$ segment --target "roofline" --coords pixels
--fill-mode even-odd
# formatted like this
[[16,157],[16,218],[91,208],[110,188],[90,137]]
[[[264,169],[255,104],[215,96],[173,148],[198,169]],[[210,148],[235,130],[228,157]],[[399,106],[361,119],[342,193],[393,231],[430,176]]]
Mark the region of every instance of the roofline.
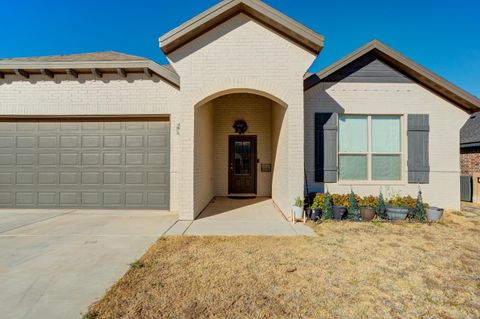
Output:
[[410,77],[426,86],[454,103],[469,113],[480,111],[480,99],[474,96],[445,79],[422,66],[382,43],[378,40],[373,40],[360,48],[317,73],[305,79],[305,91],[321,82],[330,75],[368,53],[374,51],[382,58],[388,62],[396,66]]
[[480,142],[470,142],[468,143],[461,143],[460,146],[462,148],[469,148],[480,147]]
[[178,87],[180,87],[180,80],[179,75],[165,67],[158,64],[150,60],[107,61],[83,61],[61,62],[50,62],[28,61],[14,61],[0,60],[0,70],[19,70],[26,69],[30,70],[69,69],[122,69],[145,68],[150,70],[157,75]]
[[324,37],[291,18],[271,7],[259,0],[223,0],[214,6],[184,23],[160,37],[159,41],[161,49],[165,54],[169,54],[177,49],[227,20],[238,13],[243,12],[278,31],[295,42],[303,46],[315,54],[319,54],[323,48],[324,44]]

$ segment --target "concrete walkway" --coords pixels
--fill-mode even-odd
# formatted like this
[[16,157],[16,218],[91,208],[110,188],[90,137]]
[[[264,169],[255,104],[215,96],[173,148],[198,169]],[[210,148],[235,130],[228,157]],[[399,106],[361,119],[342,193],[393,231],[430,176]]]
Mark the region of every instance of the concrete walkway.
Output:
[[128,270],[130,263],[141,257],[150,246],[177,221],[177,215],[166,212],[153,211],[91,210],[0,210],[0,317],[12,319],[22,318],[81,318],[80,313],[86,312],[89,305],[97,299]]
[[290,223],[276,206],[270,198],[238,199],[231,199],[224,197],[216,197],[194,222],[178,221],[167,233],[167,235],[196,235],[207,236],[211,235],[228,236],[247,235],[258,236],[296,236],[300,235],[309,236],[316,236],[311,228],[300,223],[294,225]]

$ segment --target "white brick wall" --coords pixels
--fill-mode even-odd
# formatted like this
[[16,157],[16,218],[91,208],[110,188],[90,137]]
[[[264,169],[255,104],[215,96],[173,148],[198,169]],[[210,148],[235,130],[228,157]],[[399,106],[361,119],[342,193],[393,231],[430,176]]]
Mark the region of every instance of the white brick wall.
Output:
[[402,169],[404,177],[402,183],[357,183],[352,185],[343,183],[327,184],[331,193],[348,193],[351,187],[361,195],[378,194],[380,186],[388,186],[391,190],[400,192],[404,195],[416,196],[418,189],[418,185],[407,183],[407,135],[406,126],[407,114],[430,114],[430,161],[431,175],[429,184],[421,186],[426,201],[435,206],[458,209],[460,204],[459,176],[460,172],[459,151],[459,131],[468,118],[468,114],[437,95],[417,84],[411,83],[321,83],[305,92],[305,157],[308,179],[310,188],[317,191],[323,190],[323,184],[315,183],[314,150],[314,112],[335,112],[355,114],[398,114],[405,115],[403,119],[403,165]]
[[194,107],[219,96],[231,93],[256,93],[288,107],[282,129],[285,140],[281,142],[282,147],[288,148],[288,155],[281,158],[287,162],[282,164],[277,174],[289,176],[278,180],[288,181],[288,183],[274,187],[273,198],[284,212],[288,212],[290,204],[295,196],[302,196],[303,190],[303,75],[315,59],[314,55],[243,14],[239,14],[170,54],[168,58],[180,76],[182,84],[182,96],[178,106],[179,112],[179,120],[182,126],[180,137],[182,156],[180,162],[182,175],[180,179],[181,189],[179,201],[182,202],[181,219],[191,219],[201,211],[201,204],[192,202],[193,195],[203,185],[194,179]]
[[109,115],[159,114],[166,115],[170,114],[180,94],[180,90],[165,82],[156,76],[147,79],[144,75],[134,74],[128,74],[128,81],[113,74],[105,74],[103,78],[96,79],[90,75],[81,74],[78,79],[73,78],[66,75],[56,75],[54,80],[42,75],[33,75],[27,80],[17,76],[7,75],[5,79],[0,79],[0,100],[1,114],[6,115],[95,115],[102,114]]
[[209,102],[204,105],[195,109],[195,142],[194,146],[195,158],[195,166],[194,170],[195,174],[195,180],[198,186],[197,190],[194,194],[195,198],[193,202],[197,205],[194,209],[201,210],[211,201],[215,194],[214,181],[214,173],[216,170],[214,159],[214,150],[216,146],[214,142],[214,114],[215,110],[212,102]]

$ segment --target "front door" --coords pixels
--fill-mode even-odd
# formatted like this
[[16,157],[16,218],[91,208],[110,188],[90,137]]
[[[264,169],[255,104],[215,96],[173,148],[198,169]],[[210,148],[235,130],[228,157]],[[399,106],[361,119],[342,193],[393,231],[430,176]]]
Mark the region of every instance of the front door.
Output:
[[256,164],[257,160],[256,155],[256,136],[229,136],[229,194],[256,194]]

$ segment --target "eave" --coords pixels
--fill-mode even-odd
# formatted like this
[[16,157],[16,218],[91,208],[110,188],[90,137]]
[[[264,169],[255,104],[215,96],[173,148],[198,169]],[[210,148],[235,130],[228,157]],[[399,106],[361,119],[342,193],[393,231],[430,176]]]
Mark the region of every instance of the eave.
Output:
[[39,62],[7,61],[0,61],[0,73],[4,78],[9,75],[20,75],[25,78],[29,78],[33,74],[41,74],[46,75],[50,78],[54,79],[56,75],[66,74],[76,78],[80,74],[92,74],[98,77],[103,77],[103,74],[110,74],[115,73],[125,77],[130,73],[142,73],[151,75],[155,74],[176,87],[180,87],[180,79],[178,75],[167,68],[157,64],[152,61],[145,60],[133,61],[88,61],[66,62]]

